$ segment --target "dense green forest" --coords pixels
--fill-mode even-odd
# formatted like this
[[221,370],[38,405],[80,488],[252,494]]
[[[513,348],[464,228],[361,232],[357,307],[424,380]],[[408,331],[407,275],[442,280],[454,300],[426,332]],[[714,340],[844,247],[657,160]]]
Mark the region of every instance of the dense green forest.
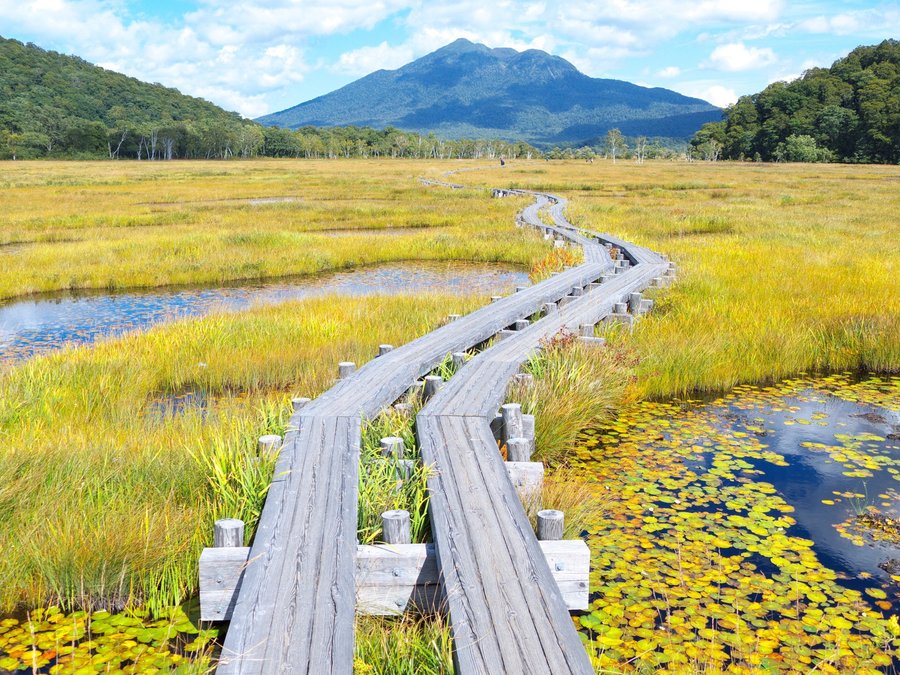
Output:
[[445,140],[390,128],[379,130],[361,127],[283,129],[264,127],[202,99],[190,97],[158,84],[150,84],[98,67],[78,58],[44,50],[34,45],[0,38],[0,159],[70,158],[151,159],[219,158],[268,156],[277,157],[433,157],[437,158],[532,157],[541,154],[526,143],[477,140]]
[[897,163],[900,159],[900,41],[889,39],[875,46],[860,46],[828,68],[813,68],[791,83],[777,82],[755,95],[741,97],[738,102],[726,109],[724,121],[705,124],[692,140],[692,145],[698,155],[708,159],[753,159],[767,161],[829,161]]

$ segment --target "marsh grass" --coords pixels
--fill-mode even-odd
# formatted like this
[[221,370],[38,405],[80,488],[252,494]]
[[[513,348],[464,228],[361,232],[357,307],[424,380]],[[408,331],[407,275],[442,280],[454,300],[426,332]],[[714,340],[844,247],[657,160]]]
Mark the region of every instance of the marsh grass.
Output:
[[[641,360],[636,370],[639,395],[653,397],[724,391],[742,382],[772,382],[803,372],[871,371],[896,373],[900,367],[900,299],[897,289],[899,249],[895,220],[900,208],[896,166],[772,165],[649,162],[643,165],[600,163],[589,165],[553,162],[544,176],[530,176],[522,165],[507,167],[507,178],[526,188],[543,189],[550,182],[570,199],[569,220],[652,248],[670,256],[680,267],[676,286],[658,295],[656,308],[631,334],[619,334],[612,342],[632,346]],[[473,183],[497,181],[491,172],[468,172],[466,180]]]
[[[466,313],[482,303],[483,299],[436,296],[324,297],[160,326],[148,331],[36,358],[0,374],[0,612],[21,605],[116,609],[141,603],[155,609],[179,604],[195,590],[199,551],[211,542],[213,519],[224,516],[245,518],[252,533],[271,473],[270,460],[255,457],[259,435],[284,432],[291,396],[314,396],[334,384],[337,362],[349,359],[361,364],[374,356],[380,343],[402,344],[432,329],[449,313]],[[205,391],[207,408],[188,408],[178,415],[161,416],[152,409],[160,394]]]
[[452,650],[452,641],[449,622],[439,614],[425,617],[408,615],[399,618],[357,617],[354,672],[358,674],[387,675],[450,675],[454,673]]
[[626,349],[600,349],[580,344],[571,333],[563,332],[543,344],[543,348],[526,362],[524,370],[535,377],[532,385],[511,384],[507,400],[520,403],[524,413],[536,415],[536,448],[534,460],[554,464],[564,463],[568,454],[574,449],[579,431],[610,418],[626,397],[631,380],[634,361]]
[[[510,263],[527,267],[550,248],[532,228],[515,228],[514,215],[529,199],[490,200],[483,192],[423,187],[414,176],[440,168],[419,162],[327,162],[262,160],[236,163],[232,166],[202,162],[174,167],[163,163],[71,162],[6,162],[0,168],[0,245],[17,245],[0,259],[0,298],[64,289],[115,289],[183,284],[207,284],[313,274],[387,262],[460,260]],[[297,201],[260,202],[288,196]]]

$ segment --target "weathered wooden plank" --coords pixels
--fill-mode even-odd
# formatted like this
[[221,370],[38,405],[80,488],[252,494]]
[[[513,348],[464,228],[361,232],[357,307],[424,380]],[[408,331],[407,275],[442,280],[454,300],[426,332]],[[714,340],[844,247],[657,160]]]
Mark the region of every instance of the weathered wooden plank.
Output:
[[222,673],[268,673],[290,664],[299,673],[347,673],[352,669],[353,643],[346,639],[348,624],[352,632],[354,609],[354,558],[356,550],[357,484],[359,441],[359,419],[350,417],[320,417],[301,414],[299,433],[289,434],[278,465],[281,480],[274,482],[265,504],[273,515],[258,527],[218,669]]

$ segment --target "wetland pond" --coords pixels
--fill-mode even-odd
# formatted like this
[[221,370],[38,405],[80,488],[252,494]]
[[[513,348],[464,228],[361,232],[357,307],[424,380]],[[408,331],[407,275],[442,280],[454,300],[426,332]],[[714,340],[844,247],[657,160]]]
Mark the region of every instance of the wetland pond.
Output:
[[[591,609],[575,617],[599,672],[889,673],[898,671],[900,587],[900,546],[897,509],[900,484],[900,378],[835,375],[814,379],[798,378],[769,387],[740,386],[724,397],[709,401],[640,402],[622,410],[615,421],[582,434],[574,465],[591,487],[591,519],[583,535],[591,548]],[[74,672],[204,671],[215,653],[217,630],[194,622],[179,608],[168,619],[154,620],[139,615],[96,613],[91,617],[41,610],[29,621],[19,617],[0,620],[0,671]]]
[[897,510],[900,482],[900,378],[855,379],[846,374],[814,379],[793,379],[771,387],[742,386],[715,401],[641,402],[623,411],[614,422],[582,435],[578,463],[593,483],[597,516],[584,534],[592,550],[592,609],[577,619],[600,666],[613,668],[627,662],[637,670],[735,667],[739,670],[798,672],[891,672],[897,669],[896,649],[900,643],[900,522]]
[[258,304],[275,303],[329,293],[355,295],[437,292],[488,295],[510,291],[515,286],[529,284],[527,273],[499,264],[417,262],[387,264],[307,277],[238,283],[212,287],[171,287],[159,289],[116,292],[87,291],[49,294],[12,300],[0,306],[0,363],[13,362],[55,349],[66,344],[84,344],[126,332],[145,329],[160,322],[189,317],[199,317],[215,311],[239,311]]

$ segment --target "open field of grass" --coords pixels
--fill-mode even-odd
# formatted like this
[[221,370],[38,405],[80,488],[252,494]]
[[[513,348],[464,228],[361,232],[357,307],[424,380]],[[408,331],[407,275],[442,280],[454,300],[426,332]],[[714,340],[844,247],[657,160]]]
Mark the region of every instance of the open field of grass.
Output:
[[570,221],[647,246],[670,256],[679,266],[679,280],[631,336],[621,338],[636,349],[641,361],[637,371],[640,395],[660,397],[700,390],[726,390],[739,382],[772,381],[804,371],[868,370],[895,373],[900,367],[900,241],[897,215],[900,211],[900,168],[875,166],[651,162],[643,165],[623,161],[588,164],[581,162],[515,163],[501,175],[496,170],[464,173],[464,183],[488,185],[501,184],[559,192],[570,198]]
[[431,168],[422,162],[318,161],[260,161],[238,162],[144,163],[106,162],[17,162],[0,165],[0,298],[60,289],[145,287],[281,277],[405,260],[465,260],[530,265],[536,250],[549,248],[534,233],[514,228],[514,215],[527,199],[491,200],[476,191],[455,191],[421,186],[415,178]]

